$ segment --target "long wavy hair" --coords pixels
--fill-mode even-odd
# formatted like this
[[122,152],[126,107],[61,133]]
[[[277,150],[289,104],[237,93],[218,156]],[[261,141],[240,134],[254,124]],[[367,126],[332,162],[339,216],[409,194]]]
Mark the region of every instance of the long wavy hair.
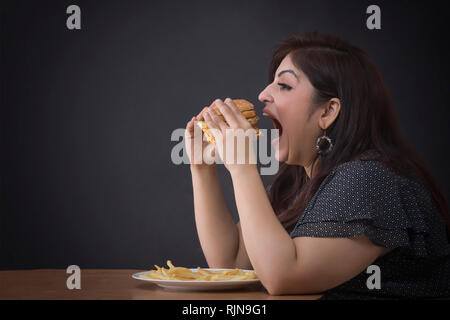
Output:
[[[273,82],[275,73],[282,60],[290,53],[293,62],[308,78],[315,90],[313,97],[311,113],[332,98],[339,98],[341,103],[340,114],[326,132],[334,144],[332,151],[325,156],[317,156],[315,162],[320,157],[318,172],[312,179],[308,179],[304,167],[282,163],[270,189],[269,198],[273,208],[284,227],[290,232],[323,180],[334,168],[346,162],[358,159],[379,161],[403,175],[422,181],[429,190],[433,200],[447,225],[447,236],[450,232],[450,221],[447,202],[436,181],[430,174],[426,164],[414,150],[407,144],[400,131],[393,103],[388,89],[379,71],[368,55],[358,48],[340,39],[330,35],[316,32],[312,32],[288,37],[277,45],[271,59],[269,71],[269,83]],[[381,157],[373,158],[360,158],[363,151],[377,150]]]

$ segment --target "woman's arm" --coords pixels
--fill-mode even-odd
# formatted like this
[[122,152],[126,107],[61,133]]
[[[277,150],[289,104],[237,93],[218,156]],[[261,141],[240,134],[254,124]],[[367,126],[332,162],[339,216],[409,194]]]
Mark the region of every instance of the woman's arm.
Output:
[[212,166],[204,168],[199,168],[192,165],[191,169],[194,200],[195,220],[200,243],[209,267],[233,268],[237,265],[240,267],[251,267],[250,263],[241,239],[242,235],[239,225],[235,224],[227,208],[221,189],[216,168]]
[[270,294],[301,294],[322,292],[346,281],[356,276],[387,250],[374,244],[364,236],[349,239],[345,238],[314,238],[300,237],[292,239],[277,218],[272,208],[257,170],[256,165],[247,165],[230,172],[232,177],[236,202],[240,219],[243,237],[249,258],[259,278]]
[[364,235],[360,235],[352,238],[327,238],[305,237],[297,237],[293,239],[297,250],[298,259],[292,268],[292,272],[287,272],[279,282],[280,286],[276,288],[275,293],[280,294],[300,294],[324,292],[341,284],[353,278],[362,272],[378,258],[391,250],[383,247],[377,246]]
[[254,268],[253,267],[248,256],[245,246],[243,238],[242,229],[240,225],[240,220],[236,225],[238,230],[239,236],[239,248],[238,252],[236,256],[235,263],[233,267],[234,268],[238,268],[251,270]]

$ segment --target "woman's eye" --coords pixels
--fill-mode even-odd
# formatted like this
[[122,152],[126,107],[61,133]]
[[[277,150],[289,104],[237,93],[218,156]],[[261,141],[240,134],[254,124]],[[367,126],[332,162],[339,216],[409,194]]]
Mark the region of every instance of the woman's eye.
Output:
[[290,90],[291,88],[291,87],[283,83],[278,83],[279,87],[280,85],[280,90]]

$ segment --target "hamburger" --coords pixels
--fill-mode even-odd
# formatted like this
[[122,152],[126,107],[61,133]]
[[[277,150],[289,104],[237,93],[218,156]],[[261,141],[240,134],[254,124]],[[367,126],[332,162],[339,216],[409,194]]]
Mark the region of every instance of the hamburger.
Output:
[[[252,103],[246,100],[242,99],[233,100],[233,101],[247,120],[252,126],[255,129],[257,137],[261,134],[257,125],[257,123],[260,118],[257,116]],[[208,127],[206,121],[198,121],[197,124],[202,130],[206,137],[208,142],[215,144],[215,139]],[[221,113],[218,107],[214,103],[211,107],[222,120],[226,123],[226,121],[224,117]]]

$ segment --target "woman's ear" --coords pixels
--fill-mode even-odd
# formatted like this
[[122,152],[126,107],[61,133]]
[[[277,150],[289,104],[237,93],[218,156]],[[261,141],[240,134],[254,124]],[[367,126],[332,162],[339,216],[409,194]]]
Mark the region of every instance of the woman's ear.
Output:
[[340,105],[340,100],[337,98],[332,98],[324,105],[322,113],[319,120],[319,125],[322,130],[325,130],[329,128],[333,123],[338,116],[340,111],[341,103]]

